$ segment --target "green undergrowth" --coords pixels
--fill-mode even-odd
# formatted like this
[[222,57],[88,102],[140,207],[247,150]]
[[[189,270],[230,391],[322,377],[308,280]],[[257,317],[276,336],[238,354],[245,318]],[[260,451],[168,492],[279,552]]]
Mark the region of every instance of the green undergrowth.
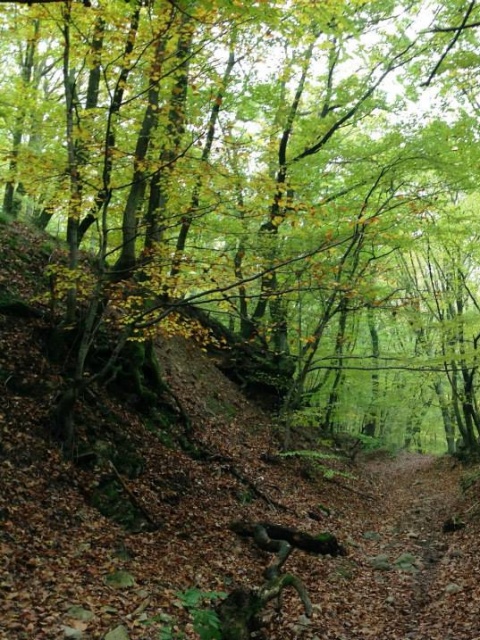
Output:
[[331,479],[337,476],[346,478],[355,479],[354,475],[346,471],[338,469],[325,463],[324,461],[336,461],[340,459],[338,455],[325,453],[319,451],[303,449],[305,450],[288,451],[281,453],[281,457],[296,457],[305,459],[312,463],[313,463],[315,470],[319,471],[325,479]]
[[[205,591],[195,588],[191,588],[184,591],[176,593],[177,597],[174,605],[187,611],[195,632],[201,640],[221,640],[222,636],[221,629],[221,623],[217,614],[211,607],[212,603],[220,599],[223,599],[227,594],[223,592],[209,591]],[[179,621],[173,616],[162,612],[143,622],[147,626],[160,622],[163,626],[158,636],[158,640],[181,640],[187,637],[180,628]]]

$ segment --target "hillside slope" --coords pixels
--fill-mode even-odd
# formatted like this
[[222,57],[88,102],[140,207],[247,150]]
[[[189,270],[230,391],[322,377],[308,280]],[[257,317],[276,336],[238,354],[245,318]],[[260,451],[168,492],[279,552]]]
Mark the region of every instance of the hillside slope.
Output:
[[[464,472],[455,461],[403,454],[394,460],[382,456],[353,463],[329,461],[338,474],[326,479],[308,459],[278,458],[275,420],[247,399],[197,345],[180,337],[158,339],[157,352],[179,415],[162,416],[162,410],[141,412],[133,393],[96,388],[86,393],[76,413],[80,444],[76,464],[64,461],[61,450],[49,433],[49,414],[62,378],[61,364],[48,361],[45,338],[49,318],[35,298],[46,284],[43,272],[55,247],[47,238],[17,225],[1,226],[0,294],[11,301],[0,313],[0,433],[0,639],[118,639],[197,638],[189,612],[177,595],[194,587],[203,592],[225,592],[262,585],[270,556],[230,530],[232,520],[268,521],[315,534],[325,530],[335,534],[348,549],[346,557],[315,556],[296,550],[287,561],[287,570],[303,580],[313,603],[313,616],[307,620],[297,592],[286,591],[281,611],[266,609],[264,635],[270,639],[348,640],[363,639],[471,640],[480,634],[477,616],[480,590],[475,578],[479,563],[478,481],[470,470],[470,486],[465,495],[460,495],[459,480]],[[454,515],[468,525],[459,531],[443,533],[443,523]],[[14,297],[29,301],[29,306],[11,306]],[[114,581],[123,577],[123,587]]]

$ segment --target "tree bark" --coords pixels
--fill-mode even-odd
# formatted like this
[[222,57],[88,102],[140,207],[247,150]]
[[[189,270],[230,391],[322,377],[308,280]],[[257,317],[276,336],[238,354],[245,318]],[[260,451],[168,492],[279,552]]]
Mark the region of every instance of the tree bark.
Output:
[[434,388],[438,399],[443,421],[448,453],[452,455],[455,453],[455,426],[452,417],[451,407],[448,402],[443,385],[440,379],[434,383]]

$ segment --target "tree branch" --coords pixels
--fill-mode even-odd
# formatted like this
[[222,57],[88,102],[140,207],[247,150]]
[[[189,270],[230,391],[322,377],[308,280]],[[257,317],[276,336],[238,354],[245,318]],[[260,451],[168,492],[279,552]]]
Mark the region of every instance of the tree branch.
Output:
[[454,29],[455,33],[454,37],[448,45],[435,66],[431,72],[428,78],[421,86],[428,87],[437,73],[440,67],[455,44],[459,38],[461,33],[465,28],[468,19],[475,6],[476,0],[472,0],[467,10],[460,26]]

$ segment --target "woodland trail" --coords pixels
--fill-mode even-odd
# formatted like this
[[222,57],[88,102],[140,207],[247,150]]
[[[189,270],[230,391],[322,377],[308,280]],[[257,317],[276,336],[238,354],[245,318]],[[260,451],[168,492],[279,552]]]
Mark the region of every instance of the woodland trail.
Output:
[[[374,623],[363,628],[362,638],[376,637],[385,640],[432,640],[437,637],[443,640],[458,640],[462,637],[473,639],[474,635],[464,636],[448,628],[448,621],[432,617],[431,604],[439,595],[435,587],[439,568],[448,564],[452,534],[443,533],[444,522],[453,516],[460,497],[459,478],[462,469],[451,460],[403,452],[396,458],[368,464],[379,499],[371,509],[371,519],[363,522],[363,537],[367,542],[364,561],[371,570],[369,575],[372,583],[365,593],[365,619]],[[454,592],[456,588],[452,582],[450,589]]]
[[[460,478],[467,472],[458,462],[448,457],[439,458],[409,453],[401,453],[395,458],[383,458],[356,464],[357,490],[344,501],[337,492],[331,502],[337,509],[332,529],[342,535],[348,546],[348,555],[344,558],[323,558],[318,570],[310,557],[295,572],[304,578],[314,605],[314,618],[302,634],[291,633],[287,638],[312,640],[480,640],[478,562],[478,520],[469,516],[473,496],[465,496],[460,489]],[[465,529],[453,532],[444,532],[443,527],[447,519],[458,516],[467,521]],[[275,633],[270,637],[284,640],[288,636]]]

